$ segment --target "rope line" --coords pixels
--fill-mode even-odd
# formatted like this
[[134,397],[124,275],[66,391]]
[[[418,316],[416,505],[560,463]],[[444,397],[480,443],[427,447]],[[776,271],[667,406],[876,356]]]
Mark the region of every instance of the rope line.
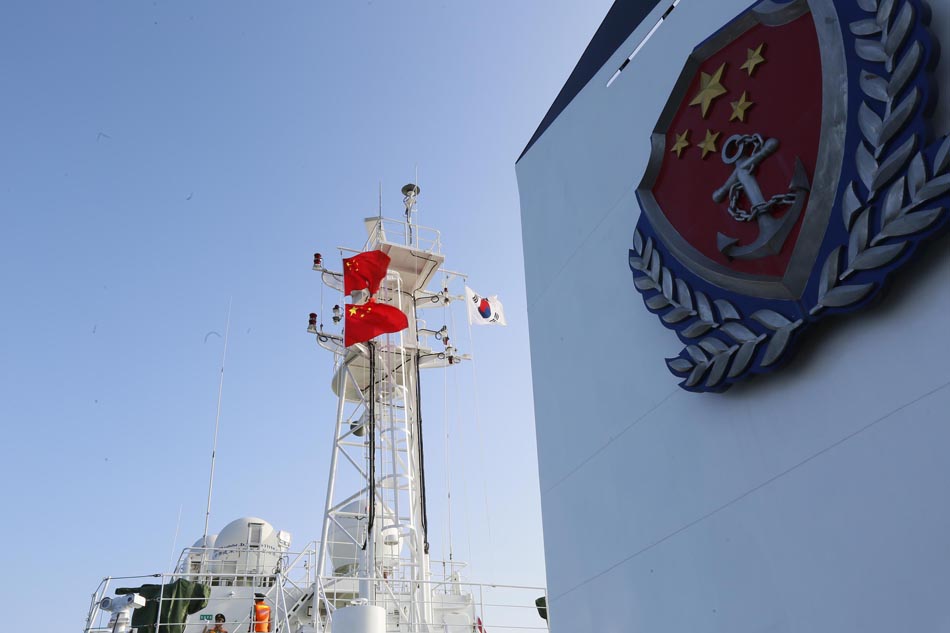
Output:
[[416,398],[416,431],[418,440],[420,485],[422,529],[423,533],[424,552],[428,555],[430,548],[428,533],[427,508],[425,475],[423,434],[422,430],[421,399],[420,368],[421,353],[417,349],[415,362]]
[[[363,548],[365,550],[369,535],[373,533],[375,516],[376,494],[375,462],[376,444],[376,413],[375,409],[376,393],[376,352],[375,345],[372,341],[368,341],[369,355],[369,372],[371,377],[369,388],[368,444],[369,469],[368,478],[368,508],[367,541],[364,541]],[[341,399],[346,394],[341,394]]]
[[[465,531],[467,552],[467,559],[469,567],[473,574],[476,568],[476,564],[472,552],[472,527],[473,523],[470,516],[470,502],[471,498],[468,490],[466,470],[471,462],[464,451],[459,451],[462,474],[461,478],[462,488],[462,498],[463,520],[466,527]],[[462,410],[460,385],[459,380],[459,372],[452,371],[453,402],[455,407],[452,417],[455,427],[455,436],[460,439],[464,437],[460,410]],[[454,310],[449,310],[452,333],[457,331],[456,319]]]
[[[449,372],[445,371],[443,375],[443,413],[444,453],[446,503],[446,520],[443,524],[443,558],[445,558],[444,552],[447,542],[448,550],[448,555],[447,559],[451,562],[453,558],[452,526],[451,521],[452,514],[451,501],[450,434],[448,407],[449,398],[448,389],[448,378]],[[447,310],[443,305],[443,321]]]
[[[480,398],[479,393],[477,375],[476,355],[470,319],[466,318],[472,361],[471,359],[473,388],[473,406],[479,456],[479,464],[483,472],[488,472],[486,467],[487,461],[485,457],[484,436],[481,425],[479,403]],[[485,510],[485,517],[489,546],[489,573],[492,573],[494,566],[493,554],[494,550],[491,524],[491,515],[486,478],[480,477],[482,487]]]

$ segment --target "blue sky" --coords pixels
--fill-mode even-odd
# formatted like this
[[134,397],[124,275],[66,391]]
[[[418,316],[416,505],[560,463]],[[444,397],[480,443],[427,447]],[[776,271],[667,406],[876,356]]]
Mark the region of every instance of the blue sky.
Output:
[[[318,537],[335,404],[328,386],[331,358],[305,334],[307,312],[319,308],[321,284],[310,268],[312,252],[322,251],[332,266],[336,247],[362,245],[362,218],[376,213],[381,182],[385,215],[401,213],[400,187],[419,174],[421,223],[441,229],[449,269],[467,272],[475,290],[502,296],[510,326],[466,331],[458,311],[458,347],[477,356],[478,420],[474,416],[471,365],[458,368],[447,389],[460,394],[449,424],[453,464],[454,510],[456,558],[473,558],[472,579],[542,585],[543,564],[515,161],[611,4],[608,0],[533,0],[464,2],[7,1],[0,6],[0,115],[4,131],[0,147],[0,288],[0,411],[7,454],[1,465],[8,510],[1,535],[12,547],[0,589],[17,600],[10,629],[67,630],[80,630],[92,590],[103,576],[158,572],[202,531],[222,338],[229,298],[233,306],[211,527],[215,532],[231,519],[253,513],[292,533],[297,546]],[[427,436],[442,439],[442,376],[432,376]],[[445,485],[429,468],[430,494]]]

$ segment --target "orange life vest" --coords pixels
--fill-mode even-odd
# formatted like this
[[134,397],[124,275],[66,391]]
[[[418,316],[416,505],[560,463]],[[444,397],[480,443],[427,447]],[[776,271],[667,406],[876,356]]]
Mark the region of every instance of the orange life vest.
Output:
[[270,632],[270,607],[263,603],[254,603],[254,632],[265,633]]

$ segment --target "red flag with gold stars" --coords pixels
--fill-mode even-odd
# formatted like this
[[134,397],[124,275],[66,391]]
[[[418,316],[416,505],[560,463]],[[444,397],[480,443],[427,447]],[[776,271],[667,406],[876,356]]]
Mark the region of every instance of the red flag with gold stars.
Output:
[[367,289],[371,295],[377,293],[381,280],[385,278],[390,261],[389,256],[379,250],[360,253],[352,257],[343,259],[344,275],[344,290],[345,294],[360,290]]
[[346,305],[344,336],[344,344],[348,347],[355,344],[367,341],[381,334],[398,332],[408,327],[408,319],[405,313],[394,307],[371,300],[363,305],[350,304]]

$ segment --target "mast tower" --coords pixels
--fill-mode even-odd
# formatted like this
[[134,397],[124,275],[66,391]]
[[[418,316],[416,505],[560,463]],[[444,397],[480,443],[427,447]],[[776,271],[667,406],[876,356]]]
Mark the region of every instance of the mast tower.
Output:
[[[446,289],[436,292],[425,290],[444,262],[439,232],[419,226],[415,221],[418,186],[410,183],[402,188],[406,216],[404,222],[376,217],[365,219],[368,237],[363,251],[380,250],[390,258],[389,268],[374,301],[395,307],[407,315],[408,328],[398,333],[382,335],[368,342],[344,347],[339,337],[317,332],[317,341],[336,355],[332,387],[338,401],[317,574],[326,574],[315,590],[314,626],[321,630],[321,617],[347,607],[366,607],[369,619],[385,617],[385,629],[406,627],[412,631],[428,631],[437,621],[430,577],[419,381],[420,369],[452,364],[460,360],[449,343],[445,328],[430,331],[418,317],[417,308],[443,306],[451,300]],[[321,257],[315,264],[327,284],[338,288],[340,276],[323,269]],[[444,343],[445,351],[433,351],[425,345],[433,338]],[[335,633],[346,633],[350,624],[335,623]],[[353,292],[355,303],[366,299]],[[342,320],[336,307],[334,321]]]

